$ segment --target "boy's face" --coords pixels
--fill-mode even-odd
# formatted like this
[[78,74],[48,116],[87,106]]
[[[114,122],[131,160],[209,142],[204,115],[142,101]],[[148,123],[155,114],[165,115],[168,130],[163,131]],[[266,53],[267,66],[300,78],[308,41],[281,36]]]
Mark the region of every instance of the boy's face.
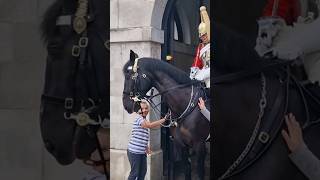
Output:
[[149,108],[147,104],[143,103],[140,104],[141,108],[141,113],[143,114],[140,114],[144,117],[146,117],[149,111]]

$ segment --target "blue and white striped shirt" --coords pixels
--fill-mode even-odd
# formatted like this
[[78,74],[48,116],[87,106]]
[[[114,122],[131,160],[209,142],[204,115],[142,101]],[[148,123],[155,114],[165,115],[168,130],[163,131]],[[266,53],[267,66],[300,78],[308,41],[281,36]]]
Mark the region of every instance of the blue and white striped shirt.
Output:
[[145,154],[145,150],[147,149],[149,138],[149,130],[146,128],[142,128],[141,125],[144,120],[142,116],[140,116],[136,118],[133,124],[133,130],[132,128],[131,138],[128,145],[128,150],[133,153],[138,154]]

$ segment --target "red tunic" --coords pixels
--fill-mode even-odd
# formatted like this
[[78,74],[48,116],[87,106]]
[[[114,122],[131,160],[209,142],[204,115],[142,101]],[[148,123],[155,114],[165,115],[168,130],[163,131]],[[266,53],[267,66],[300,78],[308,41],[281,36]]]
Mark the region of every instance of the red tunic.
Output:
[[203,46],[203,44],[199,44],[196,50],[196,57],[195,55],[194,60],[192,66],[193,67],[198,67],[200,69],[204,68],[203,67],[203,63],[200,56],[200,51]]
[[[295,23],[298,17],[301,13],[299,0],[279,0],[278,7],[276,14],[278,16],[282,17],[286,22],[289,25],[293,24],[294,21]],[[268,0],[267,4],[264,8],[263,12],[263,16],[272,16],[272,12],[273,6],[275,0]]]

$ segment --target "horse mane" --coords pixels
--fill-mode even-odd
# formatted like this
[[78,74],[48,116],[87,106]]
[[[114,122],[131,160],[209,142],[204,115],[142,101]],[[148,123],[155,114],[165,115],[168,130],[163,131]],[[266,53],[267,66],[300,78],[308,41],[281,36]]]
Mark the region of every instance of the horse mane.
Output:
[[[142,67],[152,72],[159,70],[160,70],[171,77],[177,82],[182,84],[185,83],[189,83],[191,80],[188,75],[187,73],[176,67],[164,61],[158,59],[150,58],[142,58],[140,59],[139,60],[139,67]],[[124,75],[126,73],[129,66],[133,64],[129,61],[124,65],[123,70]]]
[[43,19],[40,26],[42,38],[45,43],[51,38],[55,36],[57,33],[58,28],[57,28],[56,24],[57,18],[61,15],[63,15],[65,9],[67,9],[71,11],[68,15],[73,14],[77,6],[76,5],[76,1],[70,0],[56,0],[53,4],[49,6],[49,7],[44,14]]

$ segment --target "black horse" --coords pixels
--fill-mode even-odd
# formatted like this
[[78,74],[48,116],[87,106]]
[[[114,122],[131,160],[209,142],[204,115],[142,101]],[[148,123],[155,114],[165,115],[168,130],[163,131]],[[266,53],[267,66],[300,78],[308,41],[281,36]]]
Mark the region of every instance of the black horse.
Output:
[[296,76],[291,73],[291,63],[281,61],[276,59],[270,60],[264,60],[258,57],[254,50],[244,38],[238,34],[227,29],[216,23],[213,28],[214,34],[214,53],[212,87],[213,91],[214,123],[214,142],[211,147],[214,151],[213,158],[213,179],[256,180],[281,180],[285,179],[296,180],[302,180],[307,179],[303,175],[293,164],[288,157],[289,152],[284,141],[279,133],[281,129],[285,128],[283,121],[285,114],[291,112],[296,116],[300,123],[304,128],[304,139],[311,150],[316,156],[320,157],[320,145],[317,139],[320,135],[320,128],[319,121],[320,113],[319,109],[320,105],[320,88],[315,84],[310,84],[304,85],[298,81]]
[[[91,153],[96,149],[100,149],[97,141],[96,132],[100,128],[100,124],[109,118],[109,64],[107,60],[109,56],[109,52],[106,45],[108,38],[108,28],[107,1],[103,0],[90,0],[85,4],[77,4],[81,1],[71,0],[56,0],[49,8],[46,12],[41,26],[44,40],[47,46],[48,53],[45,76],[45,83],[41,101],[40,121],[42,137],[46,148],[55,158],[60,164],[64,165],[71,164],[76,158],[83,159],[89,158]],[[79,6],[86,7],[86,12],[79,12]]]
[[147,98],[146,93],[153,87],[157,89],[161,95],[161,99],[165,102],[171,112],[171,117],[176,120],[176,127],[173,128],[174,132],[174,142],[178,144],[181,147],[189,147],[193,149],[197,156],[198,168],[198,176],[200,179],[204,179],[204,162],[206,153],[205,144],[206,138],[208,137],[210,128],[208,120],[201,114],[197,105],[198,99],[200,96],[204,96],[203,91],[197,82],[191,81],[188,75],[184,72],[166,62],[157,59],[147,58],[136,58],[135,53],[131,51],[130,55],[130,59],[124,66],[123,71],[125,78],[123,96],[123,106],[129,114],[137,111],[136,104],[134,100],[136,98]]

